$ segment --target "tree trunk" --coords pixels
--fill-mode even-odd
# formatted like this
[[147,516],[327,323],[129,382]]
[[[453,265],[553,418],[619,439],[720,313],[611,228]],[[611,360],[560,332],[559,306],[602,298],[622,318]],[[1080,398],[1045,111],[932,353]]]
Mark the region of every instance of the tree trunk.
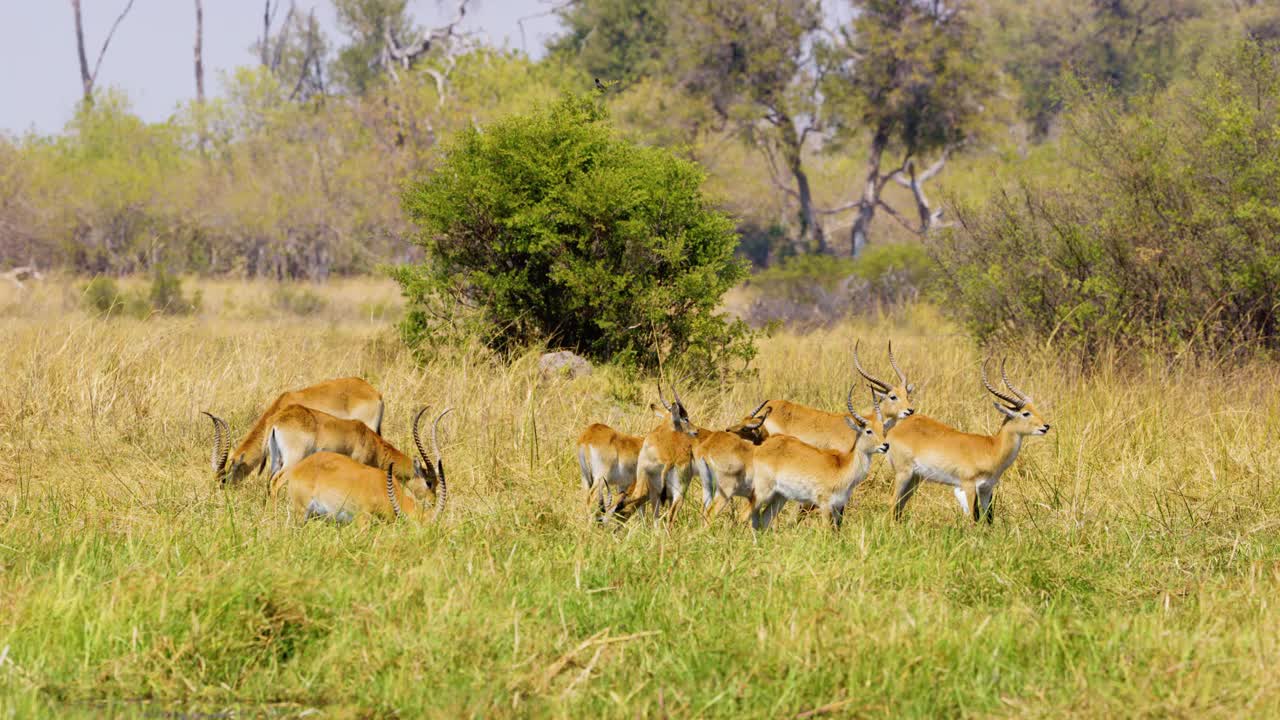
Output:
[[826,253],[825,236],[814,206],[810,182],[803,165],[803,150],[801,137],[796,131],[794,123],[786,114],[779,113],[778,128],[781,134],[782,151],[786,165],[796,184],[796,196],[799,203],[798,218],[800,227],[797,242],[799,253],[813,252]]
[[84,103],[92,104],[93,78],[89,69],[85,48],[80,0],[71,0],[74,17],[76,40]]
[[857,214],[851,232],[851,257],[857,257],[867,244],[870,225],[873,220],[883,186],[880,170],[883,153],[888,143],[888,133],[882,128],[877,130],[872,142],[867,164],[866,179],[862,194],[857,206]]
[[825,254],[827,250],[824,232],[816,213],[813,203],[810,183],[806,173],[800,163],[795,163],[791,169],[797,185],[800,206],[799,217],[801,224],[801,234],[800,238],[803,244],[811,237],[817,253]]
[[195,9],[196,29],[194,47],[194,68],[196,87],[196,99],[198,104],[203,105],[205,100],[204,75],[202,52],[203,18],[202,0],[195,0]]

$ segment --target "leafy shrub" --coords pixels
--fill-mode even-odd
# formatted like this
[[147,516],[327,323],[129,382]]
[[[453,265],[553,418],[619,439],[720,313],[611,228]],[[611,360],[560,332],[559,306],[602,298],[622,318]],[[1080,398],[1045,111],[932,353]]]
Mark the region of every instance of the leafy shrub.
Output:
[[949,303],[977,337],[1013,340],[1029,335],[1072,344],[1087,359],[1106,343],[1172,354],[1190,346],[1219,352],[1249,344],[1280,348],[1280,152],[1280,51],[1248,40],[1217,59],[1189,85],[1125,110],[1116,99],[1078,90],[1069,126],[1082,177],[1058,183],[1024,183],[997,195],[980,207],[959,207],[959,230],[933,240],[930,248],[947,271]]
[[744,314],[751,325],[759,326],[776,321],[794,325],[823,325],[833,323],[853,313],[914,301],[930,283],[937,266],[921,245],[912,243],[872,245],[855,259],[825,255],[801,255],[788,258],[780,264],[756,274],[749,280],[756,297]]
[[102,315],[109,315],[120,310],[124,305],[124,300],[118,285],[114,279],[104,276],[96,276],[89,281],[82,293],[82,300],[85,306],[89,311]]
[[306,287],[297,287],[281,284],[274,289],[271,297],[273,306],[279,310],[295,315],[304,317],[318,314],[326,308],[327,302],[324,297]]
[[755,353],[747,327],[714,312],[722,294],[745,275],[744,265],[732,256],[737,241],[730,218],[712,209],[701,191],[704,177],[698,166],[663,149],[639,146],[618,136],[601,107],[589,98],[570,96],[530,114],[511,116],[483,129],[464,129],[445,150],[437,171],[405,192],[404,207],[421,232],[416,241],[427,250],[427,264],[399,267],[394,273],[410,303],[401,329],[410,345],[429,348],[448,329],[465,327],[478,331],[488,345],[506,353],[535,343],[567,348],[594,359],[615,359],[643,366],[655,366],[660,346],[691,368],[712,368],[731,358],[748,359]]
[[189,300],[182,291],[181,279],[177,276],[168,272],[164,265],[156,265],[153,271],[148,297],[151,310],[159,314],[174,315],[190,315],[197,311],[201,303],[201,295],[199,291]]

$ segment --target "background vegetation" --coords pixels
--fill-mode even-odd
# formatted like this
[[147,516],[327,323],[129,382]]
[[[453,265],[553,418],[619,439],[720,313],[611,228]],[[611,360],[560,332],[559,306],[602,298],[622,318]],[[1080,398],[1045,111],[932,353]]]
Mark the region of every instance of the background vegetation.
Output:
[[[558,6],[566,29],[540,61],[415,23],[404,0],[336,0],[340,35],[331,37],[300,11],[271,26],[218,96],[199,97],[161,124],[140,121],[121,94],[86,83],[85,102],[61,134],[0,138],[0,267],[35,262],[49,277],[0,288],[0,717],[188,712],[340,716],[1280,716],[1280,531],[1276,303],[1280,281],[1278,5],[1260,0],[986,0],[982,2],[577,0]],[[692,365],[755,355],[748,373],[710,373],[681,391],[696,423],[720,427],[776,396],[837,411],[852,378],[849,350],[861,338],[869,365],[890,336],[925,413],[964,429],[993,431],[998,421],[976,380],[979,359],[1002,348],[1052,426],[1004,475],[995,525],[971,527],[940,488],[923,488],[903,525],[886,520],[891,489],[881,460],[855,497],[842,532],[790,517],[758,538],[739,523],[588,527],[572,443],[590,421],[637,433],[652,425],[652,350],[664,344]],[[300,527],[267,505],[263,479],[224,489],[209,476],[207,408],[243,430],[281,390],[353,373],[369,379],[388,399],[387,438],[407,446],[409,415],[421,404],[457,407],[444,430],[453,502],[442,526]],[[542,375],[537,357],[550,344],[618,360],[577,378]],[[770,328],[754,345],[718,312]],[[368,276],[391,266],[402,285]]]
[[[902,525],[889,522],[890,480],[882,459],[855,495],[842,532],[786,514],[775,531],[755,539],[743,524],[702,525],[690,511],[668,535],[639,522],[613,530],[587,526],[572,446],[584,423],[595,419],[635,433],[651,424],[652,381],[609,366],[577,379],[541,376],[535,352],[504,362],[478,346],[447,348],[423,366],[396,340],[395,310],[379,319],[359,302],[399,304],[394,283],[353,280],[308,288],[325,299],[325,309],[303,318],[262,311],[279,286],[271,283],[196,283],[205,303],[194,316],[98,320],[79,309],[75,286],[52,282],[24,298],[1,285],[0,507],[0,716],[15,717],[234,711],[296,717],[316,708],[328,716],[793,716],[835,703],[834,716],[1272,716],[1280,709],[1275,663],[1280,650],[1280,503],[1273,484],[1280,416],[1275,363],[1247,361],[1228,372],[1153,361],[1083,375],[1051,349],[1011,357],[1015,381],[1037,397],[1054,430],[1029,442],[1000,487],[996,525],[971,527],[943,487],[922,488]],[[212,435],[198,410],[215,409],[241,431],[279,390],[350,372],[369,378],[388,398],[387,438],[409,446],[409,416],[421,404],[459,408],[441,429],[453,500],[442,526],[298,527],[266,503],[263,477],[226,491],[215,485],[206,464]],[[888,374],[887,360],[864,341],[892,336],[899,360],[918,384],[921,410],[964,428],[994,430],[999,420],[976,379],[979,356],[961,331],[924,305],[898,315],[761,341],[757,379],[682,390],[695,422],[716,426],[735,421],[764,397],[787,397],[835,411],[852,376],[848,352],[858,336],[871,371]]]

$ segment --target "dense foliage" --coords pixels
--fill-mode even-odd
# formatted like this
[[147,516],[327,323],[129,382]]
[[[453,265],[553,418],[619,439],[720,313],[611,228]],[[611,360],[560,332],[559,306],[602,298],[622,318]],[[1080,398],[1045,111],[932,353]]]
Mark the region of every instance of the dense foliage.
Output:
[[705,176],[696,165],[659,148],[643,147],[618,136],[595,99],[568,95],[556,104],[461,133],[448,145],[435,172],[406,192],[405,209],[422,231],[417,240],[427,253],[427,264],[403,267],[396,274],[413,304],[403,327],[411,344],[428,347],[466,316],[477,322],[487,342],[501,350],[537,342],[570,348],[594,358],[621,358],[653,366],[660,352],[670,352],[692,366],[713,367],[730,358],[749,358],[753,351],[745,327],[714,313],[722,294],[745,276],[745,267],[732,256],[737,240],[730,218],[712,208],[701,190]]
[[1075,344],[1087,358],[1107,343],[1175,351],[1190,346],[1221,350],[1251,345],[1280,346],[1280,46],[1248,41],[1213,59],[1195,79],[1125,111],[1118,100],[1104,92],[1079,91],[1075,99],[1070,142],[1079,170],[1060,182],[1026,177],[1016,189],[1001,191],[983,206],[961,208],[959,231],[935,238],[930,245],[949,273],[953,303],[979,337],[1035,335]]

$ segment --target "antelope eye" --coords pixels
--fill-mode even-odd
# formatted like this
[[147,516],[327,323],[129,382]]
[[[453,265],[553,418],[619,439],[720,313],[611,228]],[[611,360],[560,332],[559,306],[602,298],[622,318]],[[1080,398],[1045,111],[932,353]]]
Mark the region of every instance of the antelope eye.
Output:
[[872,431],[868,429],[867,429],[863,432],[867,435],[871,435],[872,433]]
[[1025,411],[1021,413],[1023,417],[1030,417],[1031,413],[1029,411]]
[[896,395],[897,394],[891,394],[888,396],[891,401],[897,401],[898,399]]

